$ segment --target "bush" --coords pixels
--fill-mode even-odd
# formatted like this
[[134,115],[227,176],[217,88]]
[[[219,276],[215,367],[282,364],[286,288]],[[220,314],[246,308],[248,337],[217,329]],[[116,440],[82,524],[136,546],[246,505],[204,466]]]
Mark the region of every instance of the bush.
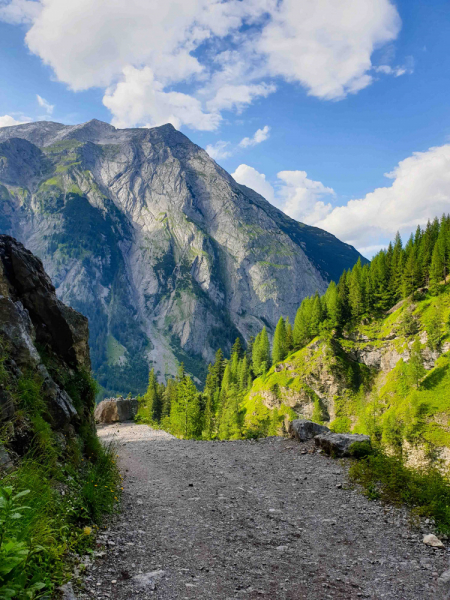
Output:
[[380,451],[354,462],[350,469],[349,474],[352,480],[362,485],[367,496],[372,499],[377,498],[390,503],[408,505],[417,515],[433,518],[440,533],[450,534],[450,480],[436,468],[430,468],[417,470],[406,466],[400,457],[386,455]]

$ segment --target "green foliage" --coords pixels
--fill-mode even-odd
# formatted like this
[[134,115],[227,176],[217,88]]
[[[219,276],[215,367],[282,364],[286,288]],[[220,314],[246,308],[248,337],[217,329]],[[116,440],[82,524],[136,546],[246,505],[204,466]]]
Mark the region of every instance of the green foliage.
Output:
[[[0,344],[0,377],[2,385],[14,399],[17,407],[15,427],[22,432],[21,447],[13,446],[22,456],[16,468],[0,478],[0,598],[23,598],[48,597],[69,575],[68,556],[74,552],[84,552],[94,544],[93,530],[102,522],[103,514],[114,511],[120,492],[120,476],[116,465],[113,447],[105,448],[99,441],[92,425],[84,424],[79,429],[78,435],[57,433],[53,430],[42,392],[43,382],[39,374],[24,371],[18,380],[11,376],[5,366],[7,355],[4,345]],[[85,417],[93,405],[95,385],[89,374],[82,371],[73,371],[70,375],[60,371],[58,382],[68,381],[66,389]],[[10,442],[9,429],[5,428],[2,433],[2,440],[7,448]],[[56,368],[48,362],[50,371]]]
[[425,469],[414,469],[406,466],[401,458],[396,456],[389,456],[379,451],[353,463],[349,471],[351,479],[364,487],[367,496],[372,499],[380,498],[384,501],[396,504],[406,504],[419,515],[434,518],[438,532],[450,534],[450,482],[437,468],[429,467]]

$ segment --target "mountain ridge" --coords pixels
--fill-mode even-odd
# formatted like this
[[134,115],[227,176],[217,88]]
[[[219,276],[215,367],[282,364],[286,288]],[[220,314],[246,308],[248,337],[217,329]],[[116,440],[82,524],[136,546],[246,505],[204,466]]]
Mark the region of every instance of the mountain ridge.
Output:
[[204,361],[211,360],[219,345],[227,351],[237,336],[247,339],[264,324],[272,331],[280,312],[293,319],[300,300],[316,291],[324,292],[330,279],[337,279],[343,270],[352,266],[360,256],[355,249],[324,231],[294,221],[255,192],[239,184],[201,149],[170,124],[150,129],[117,129],[101,121],[94,120],[73,127],[45,121],[0,129],[0,223],[2,232],[14,235],[42,259],[55,284],[59,297],[90,318],[93,365],[102,385],[109,391],[129,391],[132,379],[140,381],[138,392],[144,386],[149,364],[155,367],[160,377],[174,373],[181,359],[189,371],[201,379],[204,375]]

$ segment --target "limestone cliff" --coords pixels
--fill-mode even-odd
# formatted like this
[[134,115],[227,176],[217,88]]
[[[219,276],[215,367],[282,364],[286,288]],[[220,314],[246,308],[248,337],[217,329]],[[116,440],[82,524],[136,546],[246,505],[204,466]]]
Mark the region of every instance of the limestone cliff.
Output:
[[0,229],[15,236],[42,259],[61,299],[90,318],[93,368],[101,384],[111,392],[139,392],[145,386],[149,363],[161,377],[175,372],[178,361],[184,361],[188,371],[201,378],[206,364],[220,345],[226,352],[238,334],[246,339],[266,325],[270,332],[281,314],[293,318],[298,305],[306,295],[325,291],[328,280],[338,278],[343,270],[352,266],[359,256],[355,249],[321,230],[294,221],[251,190],[238,184],[201,149],[170,125],[149,129],[118,129],[96,120],[75,127],[43,122],[0,128]]

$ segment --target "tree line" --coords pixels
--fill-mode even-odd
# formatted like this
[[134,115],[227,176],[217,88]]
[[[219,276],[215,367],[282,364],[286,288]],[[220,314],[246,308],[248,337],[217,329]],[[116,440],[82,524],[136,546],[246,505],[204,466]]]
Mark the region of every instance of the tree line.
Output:
[[[359,260],[351,270],[343,272],[337,284],[332,281],[323,297],[317,293],[304,299],[297,311],[293,326],[287,318],[280,317],[274,332],[271,345],[266,327],[248,340],[245,349],[241,339],[237,338],[228,360],[221,349],[217,351],[214,362],[210,364],[204,388],[200,393],[181,364],[177,377],[168,379],[167,384],[158,383],[154,370],[150,372],[147,393],[140,399],[139,418],[183,438],[212,439],[237,439],[245,435],[241,403],[256,378],[264,375],[272,365],[285,360],[291,352],[300,350],[318,335],[329,335],[334,329],[337,333],[361,320],[380,316],[401,300],[407,298],[422,288],[428,288],[432,294],[437,295],[450,270],[450,215],[444,215],[441,220],[436,218],[423,229],[419,227],[404,246],[398,232],[393,243],[376,254],[370,263],[364,264]],[[437,311],[429,325],[429,346],[438,347],[442,334],[442,325]],[[417,334],[415,321],[407,310],[401,324],[406,335]],[[275,434],[284,416],[275,411],[269,431]],[[417,364],[420,351],[416,343],[413,353],[412,367],[419,373],[421,369]]]

